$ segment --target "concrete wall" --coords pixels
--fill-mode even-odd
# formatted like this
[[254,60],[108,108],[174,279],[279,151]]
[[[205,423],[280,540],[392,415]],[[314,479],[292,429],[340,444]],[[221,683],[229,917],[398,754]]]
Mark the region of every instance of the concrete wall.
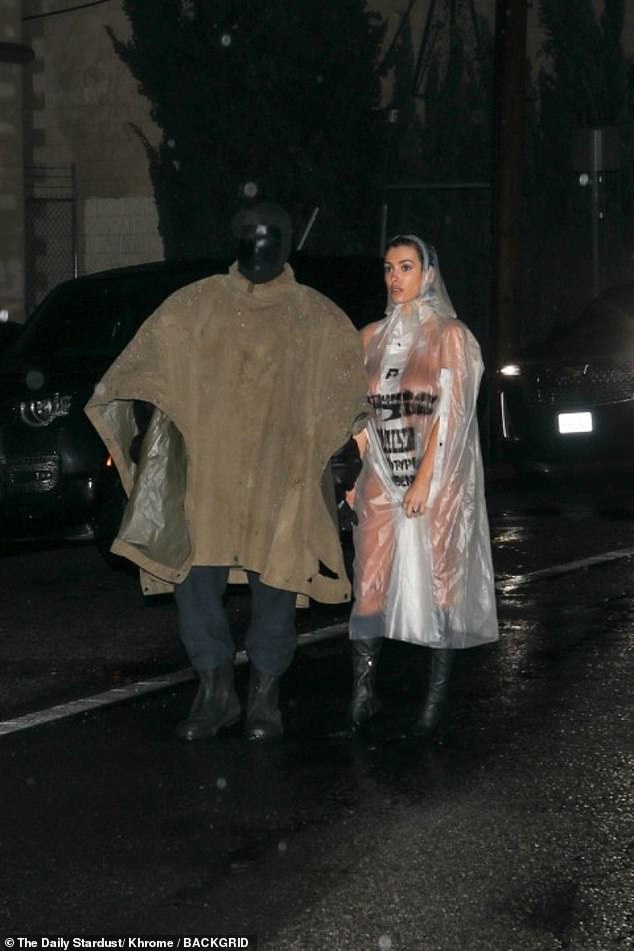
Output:
[[[22,123],[22,73],[24,66],[17,62],[0,62],[0,312],[8,314],[10,319],[20,321],[24,320],[24,245]],[[21,43],[20,0],[0,0],[0,42],[15,44]]]
[[[73,3],[60,4],[58,0],[23,0],[24,34],[36,53],[35,63],[28,71],[25,92],[25,142],[26,164],[41,169],[74,169],[76,209],[77,269],[79,273],[163,258],[163,250],[145,150],[132,126],[139,126],[150,141],[157,141],[160,132],[151,119],[148,101],[139,94],[135,80],[115,53],[105,27],[109,27],[124,41],[129,35],[129,25],[119,0],[73,10]],[[48,186],[39,172],[38,185],[40,195]]]

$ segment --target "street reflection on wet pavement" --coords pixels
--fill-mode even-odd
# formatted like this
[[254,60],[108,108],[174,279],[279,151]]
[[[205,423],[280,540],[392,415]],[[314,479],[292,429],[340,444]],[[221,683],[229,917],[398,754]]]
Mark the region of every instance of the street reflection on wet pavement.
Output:
[[[407,727],[421,699],[429,652],[406,644],[385,643],[379,681],[385,711],[364,737],[350,741],[332,738],[345,714],[351,679],[345,641],[340,637],[301,647],[282,688],[287,737],[267,744],[249,743],[236,731],[214,741],[178,744],[171,729],[188,708],[195,685],[189,683],[122,705],[1,737],[3,822],[1,826],[0,921],[6,933],[259,934],[259,948],[407,951],[605,951],[633,947],[632,774],[631,696],[634,607],[630,545],[634,545],[629,496],[621,504],[557,490],[528,494],[504,485],[489,500],[499,595],[501,643],[460,653],[453,678],[450,713],[433,740],[407,739]],[[74,653],[79,673],[98,644],[104,665],[127,674],[177,663],[173,606],[140,607],[126,577],[104,575],[85,553],[81,564],[71,552],[31,589],[31,602],[2,621],[2,648],[19,680],[19,663],[41,660],[40,680],[53,653],[59,669]],[[125,605],[108,624],[82,621],[76,596],[89,590],[97,604]],[[29,564],[6,554],[0,565],[17,589],[27,591]],[[302,629],[338,623],[346,613],[310,611],[299,618]],[[27,657],[6,647],[8,632],[23,631]],[[12,716],[33,708],[26,690],[19,704],[3,701]],[[237,669],[238,690],[245,695],[247,669]],[[48,691],[52,700],[73,692],[67,680],[62,690]],[[42,571],[48,566],[36,554],[26,557]],[[238,623],[246,612],[243,604],[231,608]],[[574,567],[603,553],[614,558]],[[91,686],[104,686],[102,673],[88,678]],[[39,702],[48,695],[42,684],[33,689]],[[63,592],[61,578],[73,579]]]

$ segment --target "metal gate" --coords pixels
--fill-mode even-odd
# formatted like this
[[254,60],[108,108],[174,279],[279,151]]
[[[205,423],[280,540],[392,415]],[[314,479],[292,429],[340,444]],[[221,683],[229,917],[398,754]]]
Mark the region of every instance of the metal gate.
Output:
[[30,166],[25,168],[25,298],[27,315],[38,304],[48,291],[61,281],[77,276],[77,243],[76,220],[75,171],[74,165],[57,167],[47,166]]

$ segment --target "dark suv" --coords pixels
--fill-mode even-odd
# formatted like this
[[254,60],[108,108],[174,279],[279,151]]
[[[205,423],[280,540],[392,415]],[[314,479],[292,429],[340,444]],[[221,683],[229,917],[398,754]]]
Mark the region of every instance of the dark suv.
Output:
[[[4,539],[51,538],[103,540],[106,546],[117,528],[121,510],[122,492],[117,475],[101,440],[84,414],[84,407],[97,381],[153,310],[174,290],[211,274],[226,272],[228,260],[177,263],[163,262],[97,273],[60,284],[40,303],[17,338],[0,355],[0,528]],[[385,296],[380,259],[296,256],[291,262],[298,280],[322,291],[342,307],[358,327],[381,316]]]
[[599,466],[605,468],[631,468],[634,458],[632,431],[634,420],[634,283],[605,289],[584,308],[572,324],[551,334],[546,340],[522,351],[500,369],[498,377],[500,417],[504,447],[518,470],[524,473],[555,474]]

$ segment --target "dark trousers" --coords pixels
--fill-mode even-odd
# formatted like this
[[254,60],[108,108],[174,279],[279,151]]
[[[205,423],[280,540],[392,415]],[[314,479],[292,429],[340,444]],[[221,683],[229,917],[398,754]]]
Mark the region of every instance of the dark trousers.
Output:
[[[198,671],[212,670],[234,656],[235,648],[223,602],[230,567],[218,566],[193,566],[184,582],[175,586],[175,595],[179,618],[179,633],[193,668]],[[251,593],[251,618],[245,641],[245,647],[250,660],[258,670],[277,676],[283,674],[292,662],[296,645],[295,617],[296,601],[295,593],[273,588],[261,582],[259,574],[246,571]]]

